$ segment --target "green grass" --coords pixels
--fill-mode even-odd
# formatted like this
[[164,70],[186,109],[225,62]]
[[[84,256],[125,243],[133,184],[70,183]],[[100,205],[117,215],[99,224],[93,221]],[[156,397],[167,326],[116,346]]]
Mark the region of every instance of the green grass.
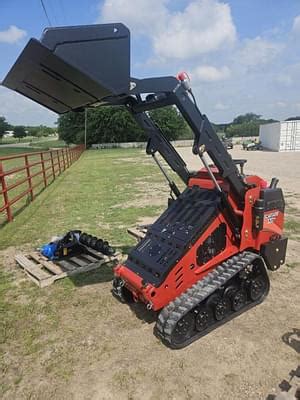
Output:
[[117,150],[86,151],[77,162],[62,174],[27,207],[15,218],[14,222],[6,225],[1,229],[0,248],[2,249],[11,245],[30,243],[37,245],[49,240],[52,235],[57,235],[72,229],[81,229],[126,245],[128,241],[126,230],[126,226],[135,224],[140,217],[157,215],[162,207],[151,205],[151,201],[147,204],[134,206],[135,199],[137,204],[140,196],[145,196],[145,192],[151,193],[151,183],[154,181],[163,183],[163,179],[155,165],[145,163],[145,155],[140,151],[134,149],[130,150],[116,149]]
[[300,221],[296,220],[297,219],[292,219],[288,218],[285,222],[285,223],[284,227],[286,231],[287,231],[291,234],[300,234]]
[[38,143],[46,140],[48,138],[46,137],[41,137],[27,136],[20,139],[14,138],[15,137],[4,138],[1,140],[0,141],[0,146],[6,144],[25,143],[30,142],[34,143]]
[[60,140],[44,140],[36,143],[33,143],[34,146],[37,147],[49,149],[50,148],[62,148],[67,146],[65,142],[66,141]]
[[[103,330],[106,323],[126,324],[127,329],[134,329],[137,322],[116,320],[115,315],[119,313],[119,306],[110,294],[110,283],[112,279],[112,266],[108,265],[96,271],[60,281],[45,289],[40,289],[25,277],[23,273],[0,258],[0,398],[5,394],[14,397],[14,391],[32,376],[43,376],[59,385],[65,385],[74,372],[74,366],[115,351],[115,346],[103,332],[94,332],[94,318],[103,320]],[[0,240],[0,247],[3,251],[10,246],[21,249],[32,249],[49,241],[52,235],[61,234],[69,230],[78,228],[107,239],[116,244],[123,250],[133,245],[134,241],[126,232],[127,226],[134,226],[141,217],[158,215],[166,203],[168,190],[164,189],[163,197],[161,205],[152,205],[151,194],[154,189],[159,190],[166,187],[164,181],[155,165],[139,150],[116,150],[86,151],[81,158],[59,177],[15,218],[14,222],[6,225],[1,229]],[[96,342],[91,347],[84,344],[91,333]],[[30,398],[31,394],[25,386],[25,398]],[[142,205],[141,198],[150,199]],[[104,293],[102,285],[107,285]]]
[[60,148],[67,147],[66,143],[62,140],[46,140],[43,138],[45,140],[34,141],[33,142],[28,140],[26,141],[20,142],[22,143],[27,142],[31,144],[27,147],[18,147],[20,146],[13,147],[9,147],[1,146],[1,143],[0,146],[0,157],[5,155],[23,152],[36,151],[40,151],[47,150],[51,148]]
[[6,138],[2,138],[4,139],[0,140],[0,148],[1,146],[2,145],[7,144],[24,143],[32,141],[39,141],[40,139],[35,137],[29,136],[27,136],[19,139],[12,137]]
[[39,149],[30,147],[1,147],[0,145],[0,157],[8,156],[16,154],[26,153],[31,152],[35,152],[40,151]]

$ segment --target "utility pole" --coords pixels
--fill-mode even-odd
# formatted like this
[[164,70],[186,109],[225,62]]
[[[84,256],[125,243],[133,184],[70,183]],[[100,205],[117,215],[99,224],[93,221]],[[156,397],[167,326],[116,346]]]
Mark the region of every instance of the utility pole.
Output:
[[87,142],[87,115],[88,117],[87,112],[88,110],[86,106],[85,111],[85,135],[84,140],[85,148],[86,150]]

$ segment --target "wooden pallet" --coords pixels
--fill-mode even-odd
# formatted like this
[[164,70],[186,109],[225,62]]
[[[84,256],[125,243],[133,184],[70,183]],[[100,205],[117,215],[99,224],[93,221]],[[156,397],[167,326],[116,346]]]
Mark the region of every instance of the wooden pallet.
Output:
[[128,228],[127,230],[128,234],[129,234],[132,236],[139,242],[144,238],[147,232],[147,231],[151,225],[152,224],[147,224],[149,225],[139,225],[134,228]]
[[107,256],[92,249],[88,248],[86,254],[81,254],[77,256],[67,257],[63,260],[58,261],[50,261],[37,251],[26,254],[19,253],[15,256],[15,260],[33,282],[34,282],[41,288],[48,286],[55,282],[56,280],[86,272],[99,268],[102,265],[111,262],[117,263],[120,253],[116,253],[112,256]]

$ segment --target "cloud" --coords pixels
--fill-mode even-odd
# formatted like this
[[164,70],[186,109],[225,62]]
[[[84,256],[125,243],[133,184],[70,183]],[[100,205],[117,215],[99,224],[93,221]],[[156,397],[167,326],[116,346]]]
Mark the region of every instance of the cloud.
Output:
[[299,15],[295,17],[293,21],[293,26],[292,28],[293,32],[298,32],[296,33],[300,32],[300,15]]
[[16,125],[35,125],[46,124],[52,127],[57,119],[57,115],[53,112],[48,110],[40,105],[13,91],[6,88],[0,86],[0,114],[4,116],[9,123]]
[[247,66],[254,66],[258,65],[267,64],[271,62],[281,51],[284,47],[282,43],[274,42],[264,39],[259,36],[255,37],[257,38],[251,39],[247,39],[245,42],[243,47],[240,52],[239,57],[239,61],[243,64]]
[[14,25],[11,25],[8,29],[4,31],[0,31],[0,43],[4,43],[13,44],[18,42],[22,39],[27,35],[27,32],[26,31],[19,28]]
[[221,103],[223,102],[220,102],[216,103],[214,107],[216,111],[217,110],[221,110],[220,111],[226,110],[230,107],[228,105]]
[[223,80],[229,78],[231,74],[230,69],[226,66],[225,66],[218,68],[208,65],[203,65],[194,69],[191,73],[191,77],[196,81],[213,82]]
[[172,11],[167,7],[170,1],[166,0],[157,1],[149,0],[131,0],[130,2],[123,0],[105,0],[102,6],[100,6],[100,15],[97,22],[110,22],[123,21],[134,32],[146,35],[150,38],[155,55],[162,58],[173,59],[182,59],[195,58],[196,56],[215,51],[223,45],[229,45],[235,42],[236,38],[236,30],[232,19],[229,5],[220,2],[216,0],[196,0],[192,1],[181,11]]
[[166,27],[160,32],[154,36],[154,50],[157,55],[168,58],[183,59],[192,58],[199,55],[217,50],[223,45],[228,45],[233,43],[236,38],[236,31],[231,16],[229,5],[212,0],[198,0],[190,3],[183,12],[177,13],[170,16],[170,20]]
[[274,104],[278,107],[284,108],[287,107],[287,103],[283,101],[278,101]]
[[291,86],[293,82],[293,79],[287,74],[281,73],[279,74],[278,74],[276,78],[277,82],[286,86]]
[[166,7],[168,0],[158,0],[154,1],[150,0],[105,0],[103,4],[100,3],[99,8],[100,14],[96,22],[122,22],[126,24],[134,34],[151,34],[151,32],[156,32],[166,23],[168,16],[168,11]]

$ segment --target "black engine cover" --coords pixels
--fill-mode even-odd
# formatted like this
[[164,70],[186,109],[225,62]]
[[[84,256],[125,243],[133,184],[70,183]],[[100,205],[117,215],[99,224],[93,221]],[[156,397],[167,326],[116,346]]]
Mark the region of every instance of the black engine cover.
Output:
[[202,189],[197,186],[193,186],[192,188],[188,188],[175,200],[149,229],[144,239],[131,251],[125,264],[128,268],[143,278],[146,283],[150,283],[158,287],[165,279],[169,272],[188,250],[190,245],[194,243],[220,211],[221,205],[221,199],[217,191],[214,190]]

